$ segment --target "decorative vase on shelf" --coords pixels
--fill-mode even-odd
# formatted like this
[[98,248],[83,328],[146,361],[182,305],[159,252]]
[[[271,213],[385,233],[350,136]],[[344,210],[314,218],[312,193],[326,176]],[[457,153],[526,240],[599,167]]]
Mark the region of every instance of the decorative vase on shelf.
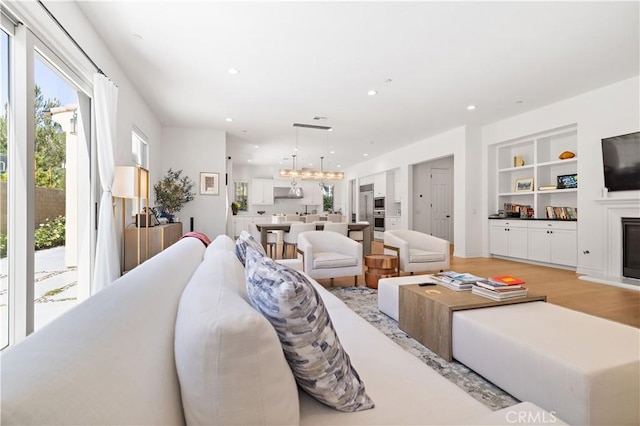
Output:
[[240,205],[238,202],[232,202],[231,205],[232,213],[233,215],[237,215]]

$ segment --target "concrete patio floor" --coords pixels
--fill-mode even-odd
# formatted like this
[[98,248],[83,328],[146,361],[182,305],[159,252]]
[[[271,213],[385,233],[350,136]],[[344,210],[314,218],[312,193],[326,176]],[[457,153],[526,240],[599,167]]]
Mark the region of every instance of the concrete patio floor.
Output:
[[[34,264],[35,274],[35,283],[34,298],[35,302],[34,325],[36,331],[70,308],[77,304],[77,271],[75,267],[67,268],[64,261],[65,247],[57,247],[55,248],[36,251]],[[5,346],[8,339],[8,274],[7,258],[1,258],[0,263],[0,325],[0,348]]]

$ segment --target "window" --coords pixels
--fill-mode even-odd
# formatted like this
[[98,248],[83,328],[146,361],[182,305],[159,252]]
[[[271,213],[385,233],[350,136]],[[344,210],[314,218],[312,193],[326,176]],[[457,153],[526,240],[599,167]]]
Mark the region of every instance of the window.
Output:
[[248,211],[248,182],[244,182],[236,181],[235,184],[235,194],[234,201],[239,203],[238,211]]
[[334,185],[328,185],[322,185],[323,203],[323,211],[329,212],[333,212],[334,208]]
[[149,166],[149,156],[147,138],[139,130],[135,129],[132,132],[132,148],[133,160],[135,164],[148,170]]

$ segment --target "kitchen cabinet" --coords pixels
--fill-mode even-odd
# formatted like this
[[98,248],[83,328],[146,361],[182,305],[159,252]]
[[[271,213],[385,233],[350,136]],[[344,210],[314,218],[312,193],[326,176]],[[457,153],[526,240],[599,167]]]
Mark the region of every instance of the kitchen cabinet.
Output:
[[391,230],[400,229],[400,217],[389,217],[385,218],[385,230]]
[[577,222],[538,221],[528,223],[528,259],[531,260],[569,266],[577,266]]
[[490,220],[490,253],[497,255],[526,259],[528,247],[527,241],[528,233],[527,222],[515,220]]
[[271,220],[271,216],[266,216],[262,215],[258,216],[240,215],[235,215],[232,219],[234,238],[237,238],[243,230],[249,232],[249,223],[270,223],[272,219]]
[[273,205],[274,203],[273,189],[274,187],[273,179],[252,179],[251,184],[250,193],[249,193],[252,205]]
[[387,190],[386,189],[386,185],[387,181],[386,177],[386,173],[380,173],[375,175],[374,174],[374,179],[373,183],[374,187],[374,197],[386,197]]

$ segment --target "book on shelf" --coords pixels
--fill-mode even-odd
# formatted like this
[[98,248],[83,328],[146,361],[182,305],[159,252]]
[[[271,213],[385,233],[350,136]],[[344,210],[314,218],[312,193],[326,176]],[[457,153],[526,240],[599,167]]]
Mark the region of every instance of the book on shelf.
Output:
[[514,291],[504,292],[498,292],[484,288],[480,287],[476,285],[472,289],[472,294],[474,294],[498,301],[508,300],[526,297],[528,292],[527,288],[522,288],[518,290]]
[[549,185],[547,186],[541,186],[539,187],[539,191],[557,190],[557,186],[555,185]]
[[524,284],[525,282],[524,280],[514,277],[510,275],[501,275],[497,276],[489,277],[488,280],[495,283],[507,285],[515,285]]

